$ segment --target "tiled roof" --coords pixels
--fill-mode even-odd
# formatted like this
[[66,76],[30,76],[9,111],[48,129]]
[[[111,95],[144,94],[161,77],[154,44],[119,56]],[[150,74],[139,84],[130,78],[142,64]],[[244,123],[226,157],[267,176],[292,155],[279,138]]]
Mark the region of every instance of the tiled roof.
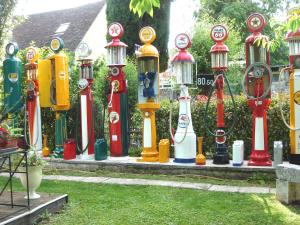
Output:
[[[74,51],[82,39],[105,4],[105,0],[103,0],[98,2],[85,5],[80,7],[37,14],[29,15],[27,19],[20,24],[15,27],[13,31],[13,41],[16,41],[21,49],[28,47],[33,40],[38,47],[49,46],[50,41],[53,36],[60,36],[64,40],[65,46],[68,50]],[[66,23],[70,23],[68,28],[64,33],[56,34],[54,33],[61,25]]]

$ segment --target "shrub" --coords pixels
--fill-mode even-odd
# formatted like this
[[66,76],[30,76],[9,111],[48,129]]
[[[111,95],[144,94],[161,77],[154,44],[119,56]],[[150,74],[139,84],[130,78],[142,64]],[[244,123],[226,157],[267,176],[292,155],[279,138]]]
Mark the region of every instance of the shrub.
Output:
[[[227,138],[227,142],[229,151],[231,154],[231,147],[234,140],[244,140],[245,144],[245,156],[247,160],[251,154],[252,128],[252,113],[247,104],[245,97],[239,96],[235,96],[236,106],[237,104],[236,115],[236,123],[231,134]],[[284,147],[284,158],[287,159],[288,153],[290,148],[289,139],[289,131],[282,122],[280,114],[280,110],[278,104],[278,100],[274,97],[267,114],[268,114],[269,150],[270,154],[273,154],[273,141],[283,141]],[[215,138],[207,133],[204,125],[205,115],[205,110],[206,102],[197,102],[193,101],[191,105],[193,127],[197,136],[204,136],[203,145],[203,150],[208,157],[211,157],[215,151]],[[157,136],[157,143],[161,139],[165,138],[170,139],[169,128],[169,118],[170,102],[168,101],[161,102],[161,107],[156,114]],[[233,123],[234,118],[233,109],[233,105],[228,96],[225,100],[225,123],[227,130]],[[212,131],[216,129],[216,101],[211,99],[211,103],[208,109],[208,119],[207,117],[208,125]],[[173,103],[173,118],[172,125],[175,130],[177,128],[178,112],[178,103]],[[141,120],[140,113],[137,109],[132,118],[134,122],[133,127],[141,129]],[[288,115],[289,109],[289,102],[285,102],[283,108],[286,115]],[[136,148],[134,153],[137,153]]]

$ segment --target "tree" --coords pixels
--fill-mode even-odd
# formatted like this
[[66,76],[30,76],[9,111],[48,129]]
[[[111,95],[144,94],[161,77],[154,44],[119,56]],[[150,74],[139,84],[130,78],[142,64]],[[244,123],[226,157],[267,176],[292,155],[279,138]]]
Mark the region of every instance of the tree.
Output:
[[141,44],[139,37],[139,30],[144,26],[152,26],[156,30],[157,38],[153,44],[159,50],[160,54],[160,68],[163,72],[167,67],[168,59],[168,48],[169,26],[170,8],[170,4],[171,0],[164,0],[160,2],[160,8],[155,9],[153,13],[154,17],[153,18],[149,15],[145,14],[140,18],[135,14],[129,10],[130,0],[107,0],[107,7],[106,12],[108,24],[118,21],[123,25],[125,31],[121,41],[125,42],[128,46],[127,53],[129,56],[133,56],[135,52],[135,44]]
[[2,51],[5,40],[5,39],[7,36],[9,29],[11,29],[12,12],[16,4],[17,0],[1,0],[0,5],[0,59],[3,53]]
[[[247,37],[250,33],[247,28],[245,22],[250,14],[256,12],[260,13],[264,15],[267,22],[267,25],[262,33],[274,40],[275,36],[274,29],[270,26],[271,20],[281,10],[289,8],[291,3],[297,3],[300,1],[298,0],[279,1],[275,0],[262,0],[258,1],[248,0],[238,0],[240,1],[232,0],[200,0],[202,6],[199,15],[200,15],[204,12],[208,12],[216,19],[222,17],[226,17],[234,21],[234,29],[240,29],[241,35],[241,46]],[[288,49],[286,44],[283,39],[277,39],[278,45],[280,48],[273,49],[275,50],[271,52],[271,65],[282,65],[288,63]]]

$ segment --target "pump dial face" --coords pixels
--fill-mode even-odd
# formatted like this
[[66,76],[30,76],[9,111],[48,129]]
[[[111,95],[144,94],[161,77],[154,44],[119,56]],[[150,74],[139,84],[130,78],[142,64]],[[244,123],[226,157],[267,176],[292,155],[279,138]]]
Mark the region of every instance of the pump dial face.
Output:
[[113,23],[109,25],[108,30],[108,34],[113,38],[120,38],[122,36],[123,32],[123,28],[121,24],[119,23]]
[[250,32],[258,32],[262,31],[266,24],[265,19],[262,14],[257,13],[253,13],[255,14],[252,14],[248,17],[247,22],[247,26]]
[[110,71],[112,76],[117,76],[118,75],[120,70],[119,69],[118,67],[112,67]]
[[12,42],[13,43],[8,43],[6,47],[6,53],[11,56],[15,55],[16,53],[17,55],[18,50],[18,46],[17,44]]
[[83,42],[81,42],[78,47],[77,50],[76,49],[79,58],[86,58],[91,54],[91,50],[88,45],[87,43]]
[[214,42],[223,42],[227,39],[228,35],[228,33],[227,28],[223,25],[216,25],[212,28],[211,33],[211,37]]
[[87,79],[81,78],[80,80],[79,78],[78,85],[79,89],[83,90],[88,86],[88,82]]
[[178,34],[175,39],[175,44],[178,49],[185,49],[189,47],[190,47],[191,43],[190,37],[186,34],[184,33],[180,33],[182,34]]

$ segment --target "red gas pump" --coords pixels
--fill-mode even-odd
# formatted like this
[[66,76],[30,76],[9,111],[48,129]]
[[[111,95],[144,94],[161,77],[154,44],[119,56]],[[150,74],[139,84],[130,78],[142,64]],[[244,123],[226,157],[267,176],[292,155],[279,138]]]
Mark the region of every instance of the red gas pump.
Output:
[[259,45],[257,40],[262,39],[268,40],[268,37],[261,34],[261,32],[264,28],[266,24],[264,17],[258,13],[254,13],[247,18],[247,27],[252,34],[247,37],[245,45],[246,55],[246,69],[242,83],[244,93],[247,97],[248,101],[248,105],[252,111],[252,151],[248,165],[255,166],[271,166],[272,164],[268,150],[268,136],[267,115],[267,111],[271,102],[271,92],[270,92],[272,80],[272,73],[270,69],[270,53],[263,45]]
[[[211,55],[211,60],[212,70],[214,71],[215,79],[210,90],[205,112],[205,126],[210,135],[215,136],[216,147],[216,151],[213,157],[213,164],[229,164],[229,158],[227,149],[226,138],[233,130],[236,120],[236,113],[235,111],[236,107],[232,92],[230,87],[229,82],[226,76],[226,72],[228,68],[228,56],[229,48],[223,43],[228,37],[228,33],[227,28],[223,25],[219,24],[214,26],[211,31],[211,38],[216,44],[212,46],[210,51]],[[227,132],[225,132],[224,111],[224,81],[228,87],[234,108],[234,120],[231,126]],[[208,118],[208,108],[212,94],[215,90],[217,97],[217,128],[214,132],[210,130],[207,124]]]
[[80,104],[81,126],[81,132],[82,148],[80,149],[82,156],[82,158],[86,159],[94,155],[94,146],[95,142],[94,133],[94,124],[93,120],[94,120],[93,110],[94,98],[91,90],[93,82],[93,65],[92,60],[88,58],[91,54],[91,50],[86,43],[82,42],[78,47],[77,53],[79,58],[80,66],[79,71],[80,69],[79,77],[78,86],[80,90]]
[[108,28],[108,34],[112,37],[112,41],[106,46],[108,52],[107,56],[107,64],[110,70],[109,75],[110,89],[110,93],[108,97],[109,103],[108,102],[109,119],[110,141],[110,156],[124,156],[128,155],[129,139],[128,130],[128,99],[125,75],[123,68],[126,64],[126,49],[127,45],[120,41],[121,35],[122,37],[124,31],[122,25],[119,23],[111,23]]

